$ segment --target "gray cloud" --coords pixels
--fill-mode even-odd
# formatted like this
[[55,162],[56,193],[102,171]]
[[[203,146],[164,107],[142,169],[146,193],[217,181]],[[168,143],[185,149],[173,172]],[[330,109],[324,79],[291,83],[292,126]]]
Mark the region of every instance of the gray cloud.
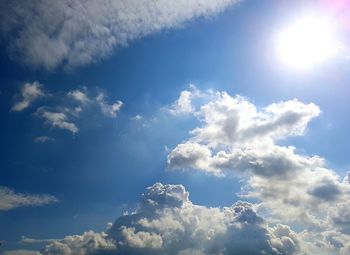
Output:
[[44,143],[53,142],[56,140],[52,137],[46,136],[38,136],[40,137],[35,137],[34,140],[34,142],[39,143]]
[[6,251],[1,254],[3,255],[41,255],[40,252],[36,251],[26,250],[14,250],[10,251]]
[[14,209],[18,207],[36,206],[40,206],[58,202],[58,199],[53,196],[49,195],[26,194],[22,193],[18,193],[13,190],[6,187],[1,187],[0,185],[0,211],[4,211]]
[[123,47],[133,40],[164,29],[177,28],[196,17],[205,17],[213,15],[240,1],[237,0],[187,0],[169,1],[165,0],[155,1],[140,0],[92,1],[77,0],[73,1],[59,1],[49,2],[41,0],[27,1],[11,1],[5,0],[0,2],[2,11],[0,17],[0,26],[3,36],[7,39],[10,56],[28,65],[50,69],[63,65],[69,68],[87,64],[105,58],[111,54],[116,47]]

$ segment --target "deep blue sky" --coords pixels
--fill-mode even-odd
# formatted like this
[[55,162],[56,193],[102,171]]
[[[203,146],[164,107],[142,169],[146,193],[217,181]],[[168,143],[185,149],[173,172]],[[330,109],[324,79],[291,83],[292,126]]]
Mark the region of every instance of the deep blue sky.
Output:
[[[328,164],[342,176],[350,165],[348,154],[350,114],[348,105],[350,64],[343,60],[333,60],[306,71],[289,70],[276,61],[272,42],[273,36],[282,24],[300,10],[300,5],[291,1],[251,1],[243,2],[214,17],[193,20],[180,29],[172,29],[154,34],[131,42],[128,46],[117,49],[111,57],[96,63],[66,71],[61,68],[51,71],[30,68],[9,59],[3,41],[0,53],[0,120],[1,124],[0,141],[0,185],[10,187],[18,192],[51,194],[60,199],[59,203],[41,207],[28,207],[0,212],[0,239],[16,242],[22,236],[41,238],[59,238],[65,235],[79,233],[91,229],[99,231],[105,229],[106,223],[112,221],[125,210],[133,210],[143,189],[157,181],[168,183],[181,183],[189,190],[192,202],[212,206],[230,205],[237,200],[235,193],[239,191],[240,185],[235,178],[220,178],[198,174],[175,173],[166,171],[166,156],[165,145],[172,148],[178,143],[189,137],[188,132],[195,126],[195,122],[187,118],[174,119],[161,112],[162,107],[169,106],[190,83],[203,90],[210,88],[219,91],[227,91],[230,95],[240,94],[247,97],[258,106],[262,107],[274,102],[296,98],[304,102],[312,102],[321,107],[322,115],[312,122],[306,135],[290,139],[287,143],[295,145],[306,153],[319,155],[328,159]],[[48,92],[63,92],[84,87],[93,91],[98,87],[106,92],[110,100],[121,100],[125,104],[115,120],[85,115],[80,121],[80,132],[74,136],[66,131],[47,127],[34,113],[36,103],[28,110],[20,112],[9,112],[22,83],[35,81],[42,83]],[[34,143],[33,138],[42,135],[54,136],[56,141],[52,143]],[[147,127],[142,127],[130,118],[139,114],[152,123]]]

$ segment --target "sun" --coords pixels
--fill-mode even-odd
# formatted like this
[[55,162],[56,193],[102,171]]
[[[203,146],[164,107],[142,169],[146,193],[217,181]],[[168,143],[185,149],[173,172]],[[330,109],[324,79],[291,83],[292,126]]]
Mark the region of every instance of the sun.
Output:
[[293,68],[303,69],[312,67],[317,64],[321,63],[328,59],[335,54],[338,48],[334,31],[330,21],[324,18],[314,17],[305,17],[299,19],[289,26],[278,35],[277,42],[277,51],[279,59],[285,64]]

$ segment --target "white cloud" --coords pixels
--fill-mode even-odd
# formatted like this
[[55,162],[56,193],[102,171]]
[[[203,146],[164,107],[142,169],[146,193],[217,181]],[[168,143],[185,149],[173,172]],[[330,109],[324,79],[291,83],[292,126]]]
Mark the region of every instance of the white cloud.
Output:
[[53,3],[42,0],[36,0],[27,2],[1,1],[1,8],[6,12],[1,12],[0,19],[2,35],[7,39],[10,55],[20,61],[33,66],[51,69],[64,65],[69,68],[86,64],[100,60],[110,55],[116,47],[123,47],[133,40],[164,29],[177,28],[196,17],[206,17],[216,14],[231,5],[240,1],[237,0],[187,0],[169,1],[165,0],[153,1],[144,0],[88,1],[79,0],[73,1],[57,1]]
[[45,107],[40,107],[37,111],[38,115],[44,118],[46,123],[47,123],[53,127],[67,130],[73,133],[74,134],[78,132],[79,130],[77,126],[73,123],[69,121],[68,122],[68,118],[66,114],[62,112],[54,112],[49,110]]
[[115,248],[115,244],[111,241],[105,238],[108,236],[104,233],[96,233],[92,231],[88,231],[81,235],[67,236],[60,241],[55,241],[50,244],[49,243],[41,253],[43,255],[73,255],[77,254],[81,255],[94,254],[101,250],[110,250]]
[[90,101],[87,95],[83,91],[79,90],[72,90],[74,91],[70,91],[67,93],[68,97],[69,97],[82,104],[86,104]]
[[22,239],[21,237],[20,243],[27,244],[46,243],[49,243],[57,241],[59,241],[59,239],[38,239],[22,236]]
[[40,206],[58,202],[58,199],[53,196],[49,195],[26,194],[22,193],[17,193],[11,189],[10,189],[6,187],[1,187],[0,185],[0,211],[4,211],[14,209],[18,207],[36,206]]
[[22,88],[21,91],[21,96],[20,100],[13,105],[11,109],[11,111],[16,111],[18,112],[23,110],[27,108],[35,101],[39,98],[45,96],[45,94],[43,91],[43,85],[35,81],[36,82],[30,83],[25,83]]
[[119,100],[112,104],[108,104],[105,100],[105,96],[106,97],[104,93],[99,93],[96,98],[96,101],[97,103],[100,107],[103,114],[107,117],[111,117],[115,118],[123,105],[124,104],[120,101]]
[[242,179],[243,186],[240,194],[241,198],[249,198],[256,199],[260,204],[259,208],[275,222],[291,223],[311,229],[316,228],[320,233],[326,231],[335,231],[345,233],[350,229],[347,198],[350,194],[350,186],[347,176],[342,180],[336,173],[327,167],[326,160],[318,156],[301,155],[296,152],[296,148],[289,146],[282,146],[278,142],[291,136],[303,135],[309,122],[320,114],[319,108],[312,103],[304,104],[296,99],[272,104],[260,110],[245,98],[240,96],[232,97],[224,92],[217,92],[215,97],[208,97],[208,101],[201,105],[195,105],[194,117],[198,119],[200,124],[190,132],[190,138],[182,142],[173,148],[168,155],[168,168],[172,170],[195,170],[222,177],[235,175]]
[[[69,91],[60,91],[53,93],[43,93],[43,86],[37,82],[32,83],[34,84],[25,84],[22,89],[21,96],[21,100],[16,103],[12,108],[12,111],[21,111],[31,105],[38,98],[50,95],[46,101],[47,105],[38,107],[35,114],[45,120],[45,123],[55,128],[67,130],[74,134],[80,131],[76,123],[78,119],[82,118],[84,112],[99,110],[103,116],[108,117],[115,118],[124,104],[119,100],[111,104],[106,101],[107,95],[101,92],[97,92],[94,96],[89,97],[89,94],[94,94],[93,92],[84,87],[81,89],[77,89]],[[52,142],[56,139],[46,136],[41,136],[34,138],[34,142],[41,143]],[[143,116],[137,115],[137,120],[141,120]]]
[[118,218],[107,232],[99,234],[92,232],[85,233],[81,236],[69,236],[60,241],[54,242],[48,245],[42,250],[42,254],[48,255],[89,254],[170,254],[200,254],[204,255],[245,254],[265,254],[278,255],[297,254],[301,248],[298,234],[294,232],[287,226],[279,224],[271,227],[255,211],[252,204],[245,202],[238,202],[230,207],[218,208],[212,208],[193,204],[188,198],[189,194],[182,185],[165,185],[157,183],[147,189],[142,197],[139,209],[133,213],[124,215]]

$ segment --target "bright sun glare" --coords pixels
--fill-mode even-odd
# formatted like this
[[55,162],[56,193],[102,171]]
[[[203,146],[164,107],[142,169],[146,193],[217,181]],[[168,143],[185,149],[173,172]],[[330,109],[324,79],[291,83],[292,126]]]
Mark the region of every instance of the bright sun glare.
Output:
[[277,44],[278,55],[282,62],[293,68],[303,69],[304,68],[309,68],[326,60],[336,53],[337,49],[337,44],[334,32],[330,22],[326,19],[311,17],[306,17],[299,20],[292,24],[279,34]]

